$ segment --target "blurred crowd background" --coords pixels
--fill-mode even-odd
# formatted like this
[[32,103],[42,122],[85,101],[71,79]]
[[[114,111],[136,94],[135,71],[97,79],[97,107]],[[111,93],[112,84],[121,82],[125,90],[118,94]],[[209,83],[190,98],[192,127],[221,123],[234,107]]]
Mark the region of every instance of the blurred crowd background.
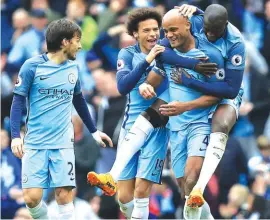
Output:
[[[270,0],[190,0],[184,1],[176,0],[47,0],[1,0],[1,141],[1,218],[30,219],[24,205],[20,181],[21,177],[21,161],[13,156],[10,149],[10,136],[9,113],[12,101],[12,92],[20,67],[26,59],[46,51],[45,34],[47,25],[53,20],[65,17],[78,23],[82,29],[82,49],[76,57],[80,67],[80,75],[83,91],[89,105],[89,109],[96,122],[98,129],[108,134],[113,140],[114,148],[101,148],[96,145],[92,137],[84,126],[78,115],[74,113],[72,119],[74,123],[77,187],[74,191],[76,215],[77,219],[123,219],[118,207],[115,197],[106,197],[98,190],[90,187],[86,182],[86,175],[88,171],[106,172],[110,170],[115,158],[117,142],[126,103],[126,98],[119,95],[116,85],[116,68],[117,54],[121,48],[134,44],[134,39],[126,34],[125,23],[129,11],[137,7],[156,7],[163,14],[174,6],[186,3],[195,5],[204,10],[210,3],[218,3],[223,5],[228,9],[230,22],[234,24],[243,34],[246,40],[247,62],[243,80],[245,87],[245,91],[238,121],[232,131],[222,160],[215,174],[209,182],[205,195],[215,218],[270,218],[270,82]],[[170,168],[170,159],[169,154],[162,178],[163,185],[154,185],[150,201],[150,213],[166,219],[182,218],[183,202],[180,198],[180,194]],[[44,194],[44,199],[49,203],[49,211],[52,216],[56,215],[56,203],[53,198],[53,189],[47,189]],[[22,121],[22,135],[25,128]]]

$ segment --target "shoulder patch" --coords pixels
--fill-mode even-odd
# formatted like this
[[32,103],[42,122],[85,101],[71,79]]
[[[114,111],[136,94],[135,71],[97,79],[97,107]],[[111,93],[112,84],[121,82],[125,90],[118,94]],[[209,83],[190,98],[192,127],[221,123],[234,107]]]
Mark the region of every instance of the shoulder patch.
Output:
[[219,80],[223,80],[225,77],[225,73],[224,69],[218,69],[216,72],[216,78]]
[[117,70],[119,70],[123,68],[125,64],[124,61],[125,60],[120,59],[118,60],[117,61]]
[[19,76],[18,76],[16,81],[15,86],[16,87],[20,86],[22,82],[22,78]]
[[243,59],[241,55],[237,54],[233,56],[231,60],[231,61],[234,66],[238,66],[242,64]]

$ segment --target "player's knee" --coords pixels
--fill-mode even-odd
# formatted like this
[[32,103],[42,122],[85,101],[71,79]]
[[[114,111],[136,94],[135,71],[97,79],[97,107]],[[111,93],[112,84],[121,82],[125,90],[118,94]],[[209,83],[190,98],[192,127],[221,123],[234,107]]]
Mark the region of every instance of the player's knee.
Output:
[[152,184],[140,183],[142,184],[139,184],[135,186],[134,197],[137,198],[148,198],[150,194]]
[[120,188],[122,187],[118,188],[118,201],[123,204],[126,204],[133,200],[134,194],[134,187],[133,190],[122,189]]
[[220,105],[217,109],[213,116],[212,121],[212,132],[220,132],[224,133],[228,135],[231,129],[235,123],[237,118],[235,110],[232,106],[228,105]]
[[41,195],[37,193],[35,193],[28,189],[29,190],[24,190],[23,193],[24,200],[26,204],[29,208],[33,208],[37,206],[40,202],[42,198],[42,195]]
[[124,204],[128,203],[133,200],[133,193],[131,194],[132,193],[128,194],[122,194],[124,193],[120,194],[119,193],[118,191],[119,196],[118,194],[118,201],[123,204]]
[[63,205],[61,204],[66,204],[72,201],[73,198],[72,193],[72,187],[63,187],[59,188],[56,188],[55,191],[55,197],[58,204]]
[[228,135],[231,128],[231,126],[228,120],[227,120],[223,118],[224,119],[214,120],[212,122],[212,132],[220,132],[224,133]]

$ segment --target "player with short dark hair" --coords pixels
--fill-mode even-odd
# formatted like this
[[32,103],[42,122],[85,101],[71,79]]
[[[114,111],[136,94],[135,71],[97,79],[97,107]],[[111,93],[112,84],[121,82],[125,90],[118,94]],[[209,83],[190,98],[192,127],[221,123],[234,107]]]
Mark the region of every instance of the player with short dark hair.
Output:
[[[11,110],[11,135],[12,139],[11,148],[15,156],[22,159],[22,184],[24,199],[27,207],[31,215],[34,219],[48,219],[47,206],[42,200],[43,188],[54,187],[56,200],[59,207],[59,219],[75,219],[72,190],[75,186],[75,160],[73,144],[74,144],[74,133],[71,119],[72,103],[96,141],[103,146],[107,146],[102,140],[106,140],[112,148],[112,141],[107,135],[97,130],[92,120],[85,100],[82,94],[80,85],[78,64],[74,61],[76,58],[76,54],[81,48],[81,31],[79,26],[73,22],[66,19],[61,19],[52,22],[48,27],[46,35],[46,40],[49,47],[49,52],[34,57],[27,60],[21,67],[14,90],[14,95]],[[27,101],[27,110],[26,133],[23,141],[20,136],[20,124],[22,117],[22,112],[25,107]]]
[[46,32],[46,37],[47,51],[50,52],[56,52],[60,50],[62,45],[61,44],[63,39],[70,40],[76,35],[77,37],[81,39],[81,37],[82,33],[80,28],[78,25],[74,25],[74,23],[70,22],[65,22],[68,20],[61,19],[56,22],[51,23]]
[[[210,95],[225,98],[220,102],[213,115],[212,120],[212,131],[206,153],[204,163],[198,181],[190,195],[187,202],[190,207],[199,207],[203,205],[204,201],[202,195],[207,184],[215,170],[221,159],[225,150],[228,137],[230,131],[237,119],[240,106],[242,100],[243,90],[241,86],[245,64],[245,44],[242,36],[238,29],[228,22],[228,14],[226,8],[218,4],[212,4],[206,8],[205,13],[192,5],[184,5],[180,7],[179,12],[189,17],[192,24],[192,31],[193,35],[203,42],[207,43],[211,46],[217,48],[221,53],[225,62],[224,68],[219,68],[216,72],[217,81],[213,83],[205,82],[201,82],[193,78],[189,78],[183,74],[178,76],[178,82],[189,87]],[[173,103],[161,106],[160,110],[163,115],[171,116],[181,113],[185,107],[179,103]],[[171,63],[173,59],[173,56],[167,55],[164,59]],[[180,57],[174,56],[175,59]],[[178,61],[174,60],[180,65]],[[192,16],[194,14],[198,16]]]

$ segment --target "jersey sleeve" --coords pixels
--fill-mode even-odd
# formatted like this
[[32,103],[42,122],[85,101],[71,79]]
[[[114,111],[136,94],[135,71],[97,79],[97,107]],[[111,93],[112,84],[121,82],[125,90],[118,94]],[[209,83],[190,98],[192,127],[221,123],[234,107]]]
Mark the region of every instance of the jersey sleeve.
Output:
[[133,55],[125,49],[121,49],[118,55],[117,66],[117,71],[118,73],[124,71],[131,71],[132,69],[132,63]]
[[157,74],[162,75],[160,76],[166,77],[166,72],[164,67],[161,61],[160,60],[156,60],[156,64],[155,65],[152,69],[152,71],[153,71]]
[[190,18],[191,26],[191,32],[192,34],[197,33],[199,33],[202,28],[203,28],[204,20],[203,15],[195,15]]
[[226,69],[243,70],[244,70],[245,66],[245,46],[243,42],[238,42],[232,46],[228,52],[228,58],[226,62],[225,67]]
[[117,87],[120,94],[125,95],[129,93],[136,85],[149,66],[150,64],[144,59],[137,63],[134,67],[134,69],[132,66],[133,54],[126,49],[124,48],[119,52],[117,64],[117,72],[116,77],[117,83]]
[[19,95],[21,95],[27,97],[32,84],[34,79],[35,71],[37,65],[34,64],[29,61],[26,61],[22,66],[19,72],[18,77],[16,82],[15,87],[13,92]]
[[168,39],[166,38],[165,38],[160,41],[160,45],[165,47],[165,51],[157,56],[156,60],[158,59],[164,63],[172,65],[176,65],[189,69],[194,69],[194,68],[200,61],[199,59],[192,57],[182,55],[178,55],[171,47]]
[[80,73],[79,66],[77,66],[78,72],[78,78],[74,88],[74,95],[76,95],[82,92],[81,89],[81,84],[79,74]]

